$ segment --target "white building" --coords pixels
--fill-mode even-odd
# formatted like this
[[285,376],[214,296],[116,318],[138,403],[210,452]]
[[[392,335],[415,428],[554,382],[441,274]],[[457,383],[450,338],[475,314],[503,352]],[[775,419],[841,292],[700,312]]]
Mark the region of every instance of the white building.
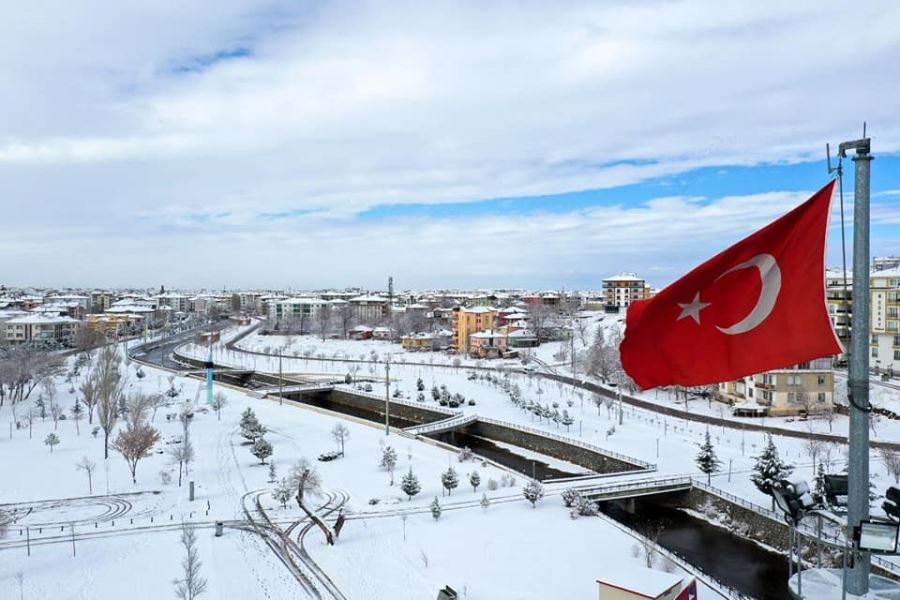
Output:
[[53,316],[36,313],[25,316],[12,318],[0,323],[0,339],[6,343],[14,344],[31,342],[38,343],[56,343],[66,345],[70,344],[74,338],[75,332],[82,322],[67,316]]
[[871,318],[870,331],[871,335],[870,344],[870,366],[874,371],[892,376],[900,372],[900,268],[872,272],[870,280],[871,299],[870,312]]
[[603,279],[602,286],[603,303],[606,310],[611,311],[628,307],[632,301],[648,297],[648,292],[646,281],[632,273],[620,273],[614,276]]

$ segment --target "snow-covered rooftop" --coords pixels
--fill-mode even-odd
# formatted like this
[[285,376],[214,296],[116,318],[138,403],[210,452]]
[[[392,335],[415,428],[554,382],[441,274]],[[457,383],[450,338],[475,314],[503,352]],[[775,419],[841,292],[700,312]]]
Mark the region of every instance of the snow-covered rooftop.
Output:
[[683,577],[678,575],[652,569],[630,565],[626,568],[618,568],[608,575],[604,574],[603,578],[597,580],[599,583],[639,594],[651,599],[656,598],[679,584],[683,581]]
[[633,282],[644,281],[643,279],[639,277],[634,273],[627,272],[623,272],[615,275],[611,277],[606,278],[602,281],[629,281]]

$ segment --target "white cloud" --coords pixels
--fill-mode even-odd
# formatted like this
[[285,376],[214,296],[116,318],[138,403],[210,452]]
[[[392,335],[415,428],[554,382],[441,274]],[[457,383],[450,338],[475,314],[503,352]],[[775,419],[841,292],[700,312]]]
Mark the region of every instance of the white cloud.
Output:
[[[282,256],[317,257],[320,279],[338,272],[332,283],[347,283],[372,271],[353,267],[355,256],[387,256],[412,240],[423,250],[399,259],[410,278],[464,277],[456,262],[470,252],[523,257],[508,267],[511,276],[548,283],[616,270],[654,245],[635,246],[657,227],[680,235],[705,234],[713,246],[733,230],[715,221],[771,214],[784,200],[760,198],[761,210],[724,199],[711,204],[671,197],[634,209],[611,207],[563,215],[359,224],[353,215],[382,204],[443,203],[610,187],[708,165],[745,165],[818,159],[824,141],[838,142],[859,129],[860,114],[871,120],[877,152],[900,150],[900,124],[896,119],[900,81],[892,76],[900,40],[900,6],[887,0],[854,7],[837,1],[724,5],[712,2],[504,3],[335,2],[298,9],[303,4],[222,0],[215,2],[98,2],[87,5],[20,3],[6,8],[0,27],[0,85],[13,92],[0,96],[0,195],[4,220],[24,246],[11,249],[31,263],[0,266],[0,278],[32,281],[36,271],[51,279],[74,271],[52,260],[63,253],[105,261],[114,284],[138,266],[146,277],[164,277],[157,257],[175,258],[191,238],[199,241],[188,251],[214,262],[234,254],[254,258],[254,275],[276,285]],[[248,48],[250,54],[184,73],[177,66],[197,67],[218,52]],[[313,210],[289,229],[258,214]],[[112,255],[101,250],[113,239],[126,251]],[[483,276],[500,276],[496,263]],[[180,277],[197,276],[185,266]]]

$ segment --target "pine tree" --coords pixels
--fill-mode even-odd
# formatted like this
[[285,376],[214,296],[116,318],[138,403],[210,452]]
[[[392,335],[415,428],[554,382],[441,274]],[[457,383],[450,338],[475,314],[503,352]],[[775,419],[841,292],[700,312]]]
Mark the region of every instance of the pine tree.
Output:
[[390,485],[394,485],[394,470],[397,460],[397,452],[390,446],[386,446],[383,450],[380,465],[381,467],[389,472],[390,476]]
[[488,507],[489,507],[491,503],[489,498],[487,496],[484,492],[482,498],[480,502],[480,506],[482,507],[483,511],[486,511]]
[[436,521],[440,518],[442,511],[441,507],[437,498],[435,497],[433,501],[430,506],[430,509],[434,520]]
[[259,423],[252,409],[248,408],[242,413],[241,419],[239,424],[242,436],[251,442],[255,442],[259,438],[265,435],[267,429]]
[[432,397],[435,402],[439,401],[441,397],[441,394],[437,386],[433,386],[431,390],[431,393]]
[[421,488],[418,478],[413,473],[410,466],[408,473],[404,475],[401,481],[401,490],[407,495],[409,500],[411,501],[412,497],[416,495],[420,492]]
[[707,484],[711,484],[711,475],[719,471],[721,466],[721,462],[717,457],[711,439],[708,430],[705,434],[705,442],[700,446],[700,450],[695,460],[698,467],[701,472],[707,475]]
[[825,497],[825,489],[824,482],[825,472],[823,463],[819,463],[817,467],[817,473],[815,478],[813,496],[815,501],[820,503],[824,501]]
[[566,426],[567,432],[569,431],[569,427],[575,422],[574,418],[564,409],[562,414],[561,423]]
[[473,471],[469,477],[469,481],[473,488],[473,492],[477,492],[477,488],[480,484],[481,481],[480,476],[477,471]]
[[292,497],[294,490],[293,484],[286,478],[282,478],[280,482],[272,493],[273,498],[281,504],[284,509],[288,503]]
[[417,391],[422,392],[425,390],[425,385],[421,377],[418,377],[416,387]]
[[268,475],[268,482],[271,483],[275,482],[277,478],[277,472],[276,467],[274,461],[271,461],[270,463]]
[[50,448],[50,451],[52,454],[54,446],[60,443],[60,438],[56,434],[51,432],[44,440],[44,444]]
[[443,488],[447,490],[448,495],[452,495],[452,490],[458,486],[459,482],[458,477],[454,469],[451,466],[446,472],[442,473],[441,478]]
[[273,454],[273,446],[263,437],[257,437],[251,449],[251,454],[260,459],[261,464],[265,464],[265,459]]
[[523,489],[523,497],[531,503],[533,508],[534,508],[536,504],[544,495],[544,490],[542,484],[533,478]]
[[[780,480],[789,476],[793,470],[793,466],[785,463],[781,458],[770,434],[767,438],[767,443],[760,455],[757,457],[757,461],[753,468],[753,472],[750,477],[755,486],[764,494],[771,495],[773,486]],[[772,499],[772,506],[774,511],[774,496]]]

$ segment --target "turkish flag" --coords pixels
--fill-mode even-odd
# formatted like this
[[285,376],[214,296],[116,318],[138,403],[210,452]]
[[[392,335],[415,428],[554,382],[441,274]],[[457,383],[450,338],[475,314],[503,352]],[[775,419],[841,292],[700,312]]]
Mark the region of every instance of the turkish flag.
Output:
[[825,242],[834,185],[832,181],[795,209],[704,263],[651,298],[632,302],[627,313],[625,335],[620,347],[622,367],[641,389],[670,385],[694,386],[717,383],[840,353],[841,347],[830,321],[824,296]]

